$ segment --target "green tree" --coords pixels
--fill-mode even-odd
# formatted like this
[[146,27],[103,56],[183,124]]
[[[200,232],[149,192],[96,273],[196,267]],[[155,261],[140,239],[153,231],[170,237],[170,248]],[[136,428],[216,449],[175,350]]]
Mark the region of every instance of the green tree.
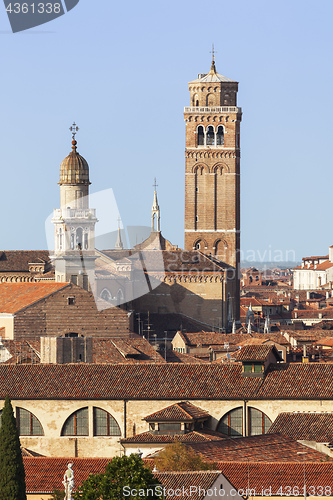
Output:
[[52,494],[51,499],[54,500],[64,500],[65,496],[65,492],[57,489],[55,489]]
[[[154,476],[150,469],[145,466],[143,460],[136,454],[131,454],[130,456],[116,457],[106,466],[105,473],[90,475],[88,479],[80,486],[74,496],[75,500],[100,500],[127,499],[131,500],[141,498],[158,499],[162,499],[162,485]],[[131,495],[131,490],[135,490],[136,494]]]
[[26,495],[25,474],[18,432],[12,406],[8,396],[6,396],[5,403],[2,413],[1,419],[0,438],[0,492],[1,500],[26,500]]
[[209,470],[216,470],[216,464],[212,462],[206,462],[197,454],[182,443],[180,442],[174,442],[176,443],[169,444],[159,453],[158,458],[155,459],[155,463],[158,470],[163,471]]

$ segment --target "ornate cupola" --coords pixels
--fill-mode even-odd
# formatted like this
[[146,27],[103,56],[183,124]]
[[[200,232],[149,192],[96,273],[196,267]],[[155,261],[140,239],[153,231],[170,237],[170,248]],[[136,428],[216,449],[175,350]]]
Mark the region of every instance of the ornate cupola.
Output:
[[65,282],[70,281],[84,288],[89,289],[94,281],[95,239],[96,210],[89,208],[89,167],[87,162],[77,151],[77,142],[74,137],[79,129],[74,122],[70,129],[72,133],[72,151],[60,164],[60,209],[54,210],[53,222],[55,226],[55,250],[54,254],[56,281]]

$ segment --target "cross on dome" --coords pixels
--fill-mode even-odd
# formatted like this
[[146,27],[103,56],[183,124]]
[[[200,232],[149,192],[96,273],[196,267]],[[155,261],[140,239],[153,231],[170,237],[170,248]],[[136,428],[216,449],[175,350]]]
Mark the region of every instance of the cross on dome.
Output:
[[80,128],[76,125],[75,121],[74,121],[72,126],[68,129],[71,131],[72,135],[72,139],[75,140],[75,136],[77,132],[79,129]]

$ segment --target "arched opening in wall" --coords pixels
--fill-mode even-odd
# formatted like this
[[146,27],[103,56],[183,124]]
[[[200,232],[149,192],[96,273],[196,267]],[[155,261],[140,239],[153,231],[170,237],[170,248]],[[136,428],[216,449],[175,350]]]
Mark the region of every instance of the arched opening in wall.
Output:
[[122,290],[120,288],[117,293],[117,304],[118,306],[122,304],[124,301],[124,295]]
[[197,131],[197,136],[198,146],[203,146],[204,144],[204,130],[203,126],[199,125]]
[[230,411],[225,415],[223,416],[218,425],[217,431],[231,437],[243,436],[243,408],[239,407]]
[[73,232],[71,235],[71,250],[74,250],[75,248],[75,235]]
[[224,144],[224,131],[223,126],[218,126],[217,131],[216,138],[216,142],[218,146],[220,146]]
[[192,100],[192,106],[197,106],[195,107],[199,106],[199,102],[198,95],[196,94],[194,94]]
[[61,436],[88,436],[89,432],[88,425],[88,407],[80,409],[70,415],[65,422],[62,429]]
[[212,126],[208,126],[207,130],[206,143],[208,145],[214,145],[215,141],[214,127]]
[[19,407],[16,407],[16,417],[18,429],[21,436],[43,436],[44,432],[41,424],[37,417],[29,411]]
[[[237,437],[245,435],[245,432],[243,420],[243,409],[241,406],[230,411],[222,417],[217,427],[217,431],[231,437]],[[250,407],[247,409],[248,427],[248,435],[252,436],[266,434],[268,431],[272,423],[270,419],[261,411],[255,408]]]
[[108,289],[106,288],[104,288],[101,293],[100,295],[101,299],[106,300],[104,301],[111,302],[112,300],[112,295]]
[[82,246],[83,232],[81,227],[78,227],[76,231],[76,249],[82,250]]
[[95,407],[93,408],[94,428],[94,436],[120,436],[121,432],[118,424],[114,417],[106,411],[100,408]]
[[257,409],[249,407],[248,411],[249,421],[249,433],[251,436],[258,435],[266,434],[268,431],[272,423],[270,419],[264,413]]
[[85,232],[84,235],[84,249],[87,250],[88,250],[88,233]]
[[214,106],[214,95],[212,94],[208,94],[206,98],[206,105],[209,107]]
[[193,248],[195,250],[200,250],[203,245],[202,244],[202,240],[198,240],[194,243]]

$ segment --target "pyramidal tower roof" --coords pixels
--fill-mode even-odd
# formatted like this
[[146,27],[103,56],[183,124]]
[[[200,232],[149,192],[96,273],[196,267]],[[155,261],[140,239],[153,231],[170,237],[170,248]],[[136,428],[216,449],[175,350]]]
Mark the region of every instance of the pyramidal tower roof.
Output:
[[217,74],[215,62],[215,58],[213,55],[212,65],[211,63],[211,68],[208,74],[199,74],[197,79],[194,80],[188,83],[196,83],[223,82],[232,82],[237,83],[237,82],[218,73]]

